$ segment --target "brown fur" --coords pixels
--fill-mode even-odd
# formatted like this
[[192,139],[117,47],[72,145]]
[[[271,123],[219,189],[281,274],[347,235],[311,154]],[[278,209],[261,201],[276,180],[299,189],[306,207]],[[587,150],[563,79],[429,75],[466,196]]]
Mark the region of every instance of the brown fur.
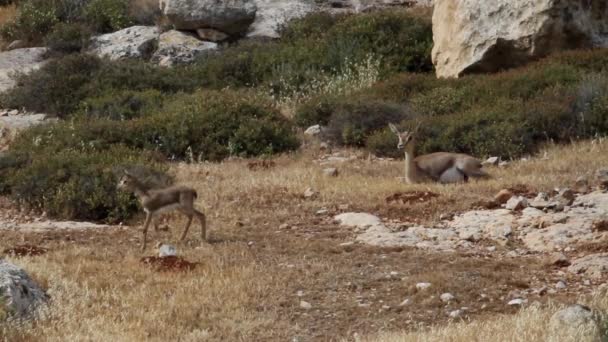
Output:
[[180,240],[185,240],[194,215],[200,221],[201,227],[201,238],[205,241],[207,240],[206,231],[206,218],[203,213],[194,208],[194,201],[197,197],[197,193],[194,189],[183,186],[177,186],[160,189],[149,189],[133,175],[126,173],[121,178],[118,185],[119,189],[131,191],[135,193],[146,213],[146,218],[143,229],[143,237],[142,250],[145,250],[147,242],[147,231],[151,222],[154,221],[155,232],[158,230],[157,215],[164,211],[174,210],[178,210],[188,217],[188,221]]

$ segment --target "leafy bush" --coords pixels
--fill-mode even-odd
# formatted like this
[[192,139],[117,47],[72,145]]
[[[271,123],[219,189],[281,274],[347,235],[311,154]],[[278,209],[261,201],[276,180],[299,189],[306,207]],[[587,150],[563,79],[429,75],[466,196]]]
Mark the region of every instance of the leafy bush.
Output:
[[[137,211],[138,205],[133,195],[116,190],[117,180],[123,170],[131,168],[135,165],[145,165],[140,168],[151,174],[161,173],[164,169],[140,153],[121,147],[116,147],[107,151],[83,153],[67,150],[56,153],[43,153],[31,154],[24,150],[13,151],[0,159],[0,173],[3,177],[4,189],[9,191],[12,198],[22,205],[40,211],[46,211],[49,216],[62,219],[105,221],[109,223],[115,223],[128,218]],[[8,158],[13,160],[11,167],[4,161]],[[14,160],[21,158],[21,162],[15,165]]]
[[97,119],[106,118],[113,120],[130,120],[141,116],[148,115],[161,109],[166,100],[166,96],[156,90],[138,91],[132,91],[128,90],[124,91],[111,90],[97,97],[92,98],[88,98],[81,103],[81,108],[77,113],[78,116]]
[[82,51],[87,47],[91,37],[91,33],[88,27],[81,24],[73,24],[59,23],[53,27],[53,29],[45,38],[45,44],[52,52],[67,53],[74,53]]
[[396,104],[383,102],[356,101],[352,102],[340,103],[335,112],[329,121],[327,127],[324,131],[324,136],[337,144],[352,146],[364,146],[368,136],[378,130],[385,128],[388,122],[399,122],[407,118],[407,113],[404,107]]
[[396,158],[402,157],[404,156],[403,151],[397,148],[398,140],[394,133],[387,128],[379,130],[369,136],[369,137],[366,141],[366,148],[377,156],[380,156]]
[[85,9],[84,16],[87,23],[97,32],[103,33],[116,31],[127,27],[132,24],[132,20],[129,14],[129,0],[90,0]]
[[40,42],[43,38],[59,21],[57,14],[56,1],[52,0],[26,0],[19,3],[19,11],[14,21],[8,23],[1,28],[0,34],[4,39],[8,41],[20,39],[30,42]]

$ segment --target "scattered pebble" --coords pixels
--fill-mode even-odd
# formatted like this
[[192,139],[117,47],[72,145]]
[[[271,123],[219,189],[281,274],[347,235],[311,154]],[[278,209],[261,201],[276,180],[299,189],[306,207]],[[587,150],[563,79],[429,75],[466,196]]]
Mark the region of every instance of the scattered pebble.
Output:
[[512,306],[514,305],[518,305],[520,306],[526,303],[527,303],[527,299],[517,298],[508,302],[508,305]]
[[566,283],[563,281],[561,280],[556,283],[555,288],[559,290],[564,289],[568,288],[567,287]]
[[440,297],[440,299],[444,302],[448,302],[452,301],[455,297],[450,293],[443,293]]
[[432,284],[427,282],[416,283],[416,289],[419,290],[425,290],[431,287]]
[[406,299],[400,303],[399,306],[406,306],[410,304],[411,302],[411,300],[410,299]]
[[461,316],[463,312],[463,311],[458,309],[458,310],[451,311],[449,314],[449,317],[453,318],[457,318]]
[[312,308],[312,304],[311,304],[308,302],[304,301],[300,301],[300,308],[307,310],[313,309]]

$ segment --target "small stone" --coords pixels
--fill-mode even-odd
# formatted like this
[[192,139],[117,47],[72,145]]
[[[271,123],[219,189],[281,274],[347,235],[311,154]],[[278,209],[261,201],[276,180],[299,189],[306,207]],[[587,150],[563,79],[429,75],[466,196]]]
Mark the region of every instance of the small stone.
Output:
[[313,309],[312,308],[312,304],[311,304],[308,302],[304,301],[300,301],[300,308],[307,310]]
[[509,190],[508,189],[504,189],[500,191],[495,195],[494,200],[496,202],[499,204],[503,204],[507,203],[507,201],[513,197],[513,193]]
[[530,202],[530,206],[535,208],[538,209],[543,209],[549,206],[549,202],[547,193],[541,192]]
[[246,244],[250,247],[251,247],[256,243],[254,241],[250,241]]
[[453,300],[454,300],[455,296],[450,293],[443,293],[440,297],[440,299],[444,302],[449,302]]
[[495,156],[489,158],[483,162],[482,161],[482,165],[491,165],[495,166],[499,164],[500,160],[500,158]]
[[304,133],[306,135],[312,136],[316,136],[320,134],[322,130],[321,126],[319,125],[314,125],[307,128]]
[[520,306],[526,303],[527,303],[527,299],[517,298],[508,302],[508,305],[511,306],[517,305]]
[[318,193],[311,188],[310,187],[306,189],[303,195],[305,199],[306,197],[307,199],[315,197]]
[[528,206],[528,204],[527,199],[521,196],[515,196],[511,197],[507,202],[505,208],[509,210],[516,211],[521,210]]
[[289,224],[285,223],[283,225],[282,223],[279,227],[279,230],[284,230],[289,228]]
[[410,304],[411,302],[411,300],[410,299],[406,299],[402,301],[399,305],[400,306],[406,306]]
[[416,289],[419,290],[425,290],[431,287],[432,284],[427,282],[416,283]]
[[581,176],[577,178],[573,189],[574,191],[580,193],[584,193],[582,194],[589,192],[589,185],[588,178],[585,176]]
[[449,317],[453,318],[457,318],[461,316],[463,312],[462,310],[454,310],[449,313]]
[[161,257],[175,256],[177,255],[177,251],[175,247],[171,245],[165,244],[164,244],[160,246],[159,251],[159,257],[163,258]]
[[556,200],[561,203],[565,205],[571,205],[573,202],[575,198],[575,194],[574,193],[571,189],[567,188],[563,189],[561,189],[556,197]]
[[547,260],[546,264],[559,267],[565,267],[570,266],[570,262],[567,256],[562,253],[552,253]]
[[314,213],[317,215],[323,215],[328,213],[329,211],[326,209],[322,209],[318,210]]
[[301,297],[305,296],[304,295],[304,292],[302,290],[298,290],[296,293],[296,296]]
[[583,282],[583,283],[585,286],[589,286],[591,285],[591,281],[587,279],[586,278]]
[[566,283],[563,281],[561,280],[556,283],[555,288],[559,290],[564,289],[568,288],[567,287]]
[[204,28],[195,29],[198,36],[201,40],[215,42],[220,42],[224,41],[230,37],[226,34],[220,31],[214,29]]
[[353,246],[355,244],[352,240],[351,242],[347,242],[339,244],[339,246],[344,247]]
[[325,176],[332,177],[336,177],[340,174],[339,173],[337,169],[338,168],[325,168],[327,169],[323,169],[323,173]]

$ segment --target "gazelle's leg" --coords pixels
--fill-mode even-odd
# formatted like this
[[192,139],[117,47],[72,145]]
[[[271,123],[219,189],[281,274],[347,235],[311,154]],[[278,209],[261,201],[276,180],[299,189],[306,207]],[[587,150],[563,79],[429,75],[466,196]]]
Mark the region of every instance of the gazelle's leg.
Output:
[[180,239],[183,240],[186,238],[186,237],[192,221],[193,220],[193,216],[192,212],[184,212],[184,214],[186,214],[188,218],[188,220],[182,235]]
[[154,216],[153,221],[155,232],[158,232],[159,230],[159,217],[155,217]]
[[143,234],[142,251],[145,251],[147,242],[147,231],[149,226],[152,219],[153,218],[151,213],[147,212],[149,213],[146,213],[146,218],[143,229]]
[[207,241],[206,222],[206,218],[205,214],[198,210],[194,209],[194,213],[197,217],[200,222],[201,226],[201,237],[203,241]]

